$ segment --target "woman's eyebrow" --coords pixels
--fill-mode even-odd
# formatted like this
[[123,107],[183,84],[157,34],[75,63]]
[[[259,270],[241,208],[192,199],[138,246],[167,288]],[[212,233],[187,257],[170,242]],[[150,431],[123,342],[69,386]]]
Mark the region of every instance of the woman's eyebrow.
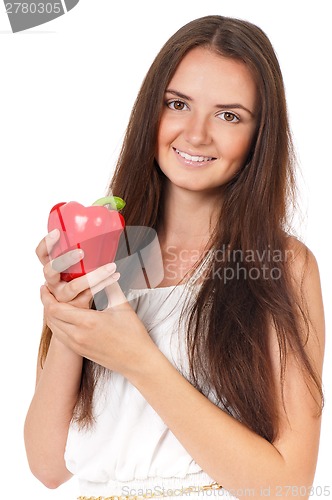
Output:
[[191,99],[190,97],[185,95],[178,91],[170,89],[166,89],[165,93],[169,93],[176,96],[189,101],[192,101],[192,97]]
[[217,104],[216,107],[220,109],[242,109],[246,111],[252,116],[254,117],[254,113],[240,103],[233,103],[229,104]]
[[[254,113],[250,110],[241,104],[239,103],[233,103],[229,104],[217,104],[216,107],[220,109],[242,109],[246,111],[252,116],[254,116]],[[184,99],[188,101],[194,100],[190,97],[178,91],[171,89],[166,89],[165,93],[169,93],[176,96],[177,97]]]

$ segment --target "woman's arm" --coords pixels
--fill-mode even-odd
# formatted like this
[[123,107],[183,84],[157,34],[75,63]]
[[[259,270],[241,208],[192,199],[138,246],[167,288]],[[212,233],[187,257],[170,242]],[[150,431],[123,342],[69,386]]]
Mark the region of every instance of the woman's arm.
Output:
[[71,351],[53,336],[51,340],[50,347],[43,368],[38,361],[36,389],[25,420],[24,433],[25,443],[28,460],[31,471],[39,480],[49,488],[55,488],[69,479],[72,475],[65,466],[64,454],[68,431],[79,389],[82,369],[82,357]]
[[[80,388],[83,358],[52,335],[46,359],[41,368],[41,359],[38,358],[36,388],[26,418],[24,428],[25,447],[30,468],[34,475],[49,488],[55,488],[69,479],[72,475],[66,468],[64,456],[69,427]],[[36,250],[37,255],[43,266],[47,286],[57,300],[70,304],[77,311],[81,308],[88,310],[92,298],[97,292],[118,279],[119,275],[115,273],[116,265],[104,266],[84,276],[67,283],[60,280],[60,272],[77,262],[83,257],[82,253],[70,252],[60,257],[54,261],[50,261],[49,253],[59,237],[59,232],[53,231],[40,242]]]

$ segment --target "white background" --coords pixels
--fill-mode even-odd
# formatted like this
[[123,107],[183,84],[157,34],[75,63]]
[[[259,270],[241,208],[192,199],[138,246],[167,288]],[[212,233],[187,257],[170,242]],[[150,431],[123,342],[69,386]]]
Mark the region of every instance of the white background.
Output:
[[39,299],[39,288],[43,280],[40,265],[34,253],[36,245],[45,234],[49,209],[57,202],[75,200],[88,205],[104,194],[120,146],[130,110],[143,77],[157,51],[172,33],[191,19],[210,14],[229,15],[246,19],[257,24],[268,34],[277,52],[285,79],[290,117],[301,169],[301,194],[304,217],[297,222],[298,233],[314,253],[319,263],[326,311],[327,343],[324,379],[326,398],[320,451],[315,483],[317,499],[325,494],[319,489],[329,485],[332,496],[331,447],[332,443],[331,370],[332,351],[330,338],[331,318],[330,218],[331,214],[331,90],[332,86],[330,65],[331,33],[329,1],[240,0],[236,1],[208,0],[123,1],[116,4],[110,0],[81,0],[77,6],[67,14],[42,26],[13,35],[2,4],[0,7],[0,54],[1,68],[0,85],[1,245],[1,403],[2,407],[1,444],[3,462],[0,487],[2,495],[11,493],[14,499],[25,495],[36,500],[75,499],[78,493],[75,479],[55,490],[48,490],[33,477],[28,468],[23,441],[23,422],[34,389],[35,361],[41,327],[42,308]]

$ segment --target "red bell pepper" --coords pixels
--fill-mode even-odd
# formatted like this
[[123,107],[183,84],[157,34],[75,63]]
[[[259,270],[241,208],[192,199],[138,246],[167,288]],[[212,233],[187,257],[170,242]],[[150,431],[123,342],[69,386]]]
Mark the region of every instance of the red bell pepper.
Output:
[[[68,281],[81,276],[107,263],[114,261],[120,237],[125,225],[124,217],[117,211],[122,209],[125,205],[125,201],[118,197],[104,197],[94,202],[92,206],[86,207],[76,202],[72,201],[65,203],[58,203],[51,209],[48,220],[48,233],[56,228],[60,230],[60,238],[49,254],[52,260],[67,252],[79,248],[83,249],[84,253],[83,259],[79,262],[71,266],[61,273],[61,279]],[[111,209],[107,209],[105,205],[110,205]]]

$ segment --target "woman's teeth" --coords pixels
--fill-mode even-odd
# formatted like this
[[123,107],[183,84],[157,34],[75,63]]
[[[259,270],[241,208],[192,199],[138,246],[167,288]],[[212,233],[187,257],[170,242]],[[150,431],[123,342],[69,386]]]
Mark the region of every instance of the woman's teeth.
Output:
[[190,161],[197,162],[210,161],[214,159],[213,157],[194,156],[192,156],[188,154],[177,149],[175,149],[176,153],[180,155],[182,157]]

